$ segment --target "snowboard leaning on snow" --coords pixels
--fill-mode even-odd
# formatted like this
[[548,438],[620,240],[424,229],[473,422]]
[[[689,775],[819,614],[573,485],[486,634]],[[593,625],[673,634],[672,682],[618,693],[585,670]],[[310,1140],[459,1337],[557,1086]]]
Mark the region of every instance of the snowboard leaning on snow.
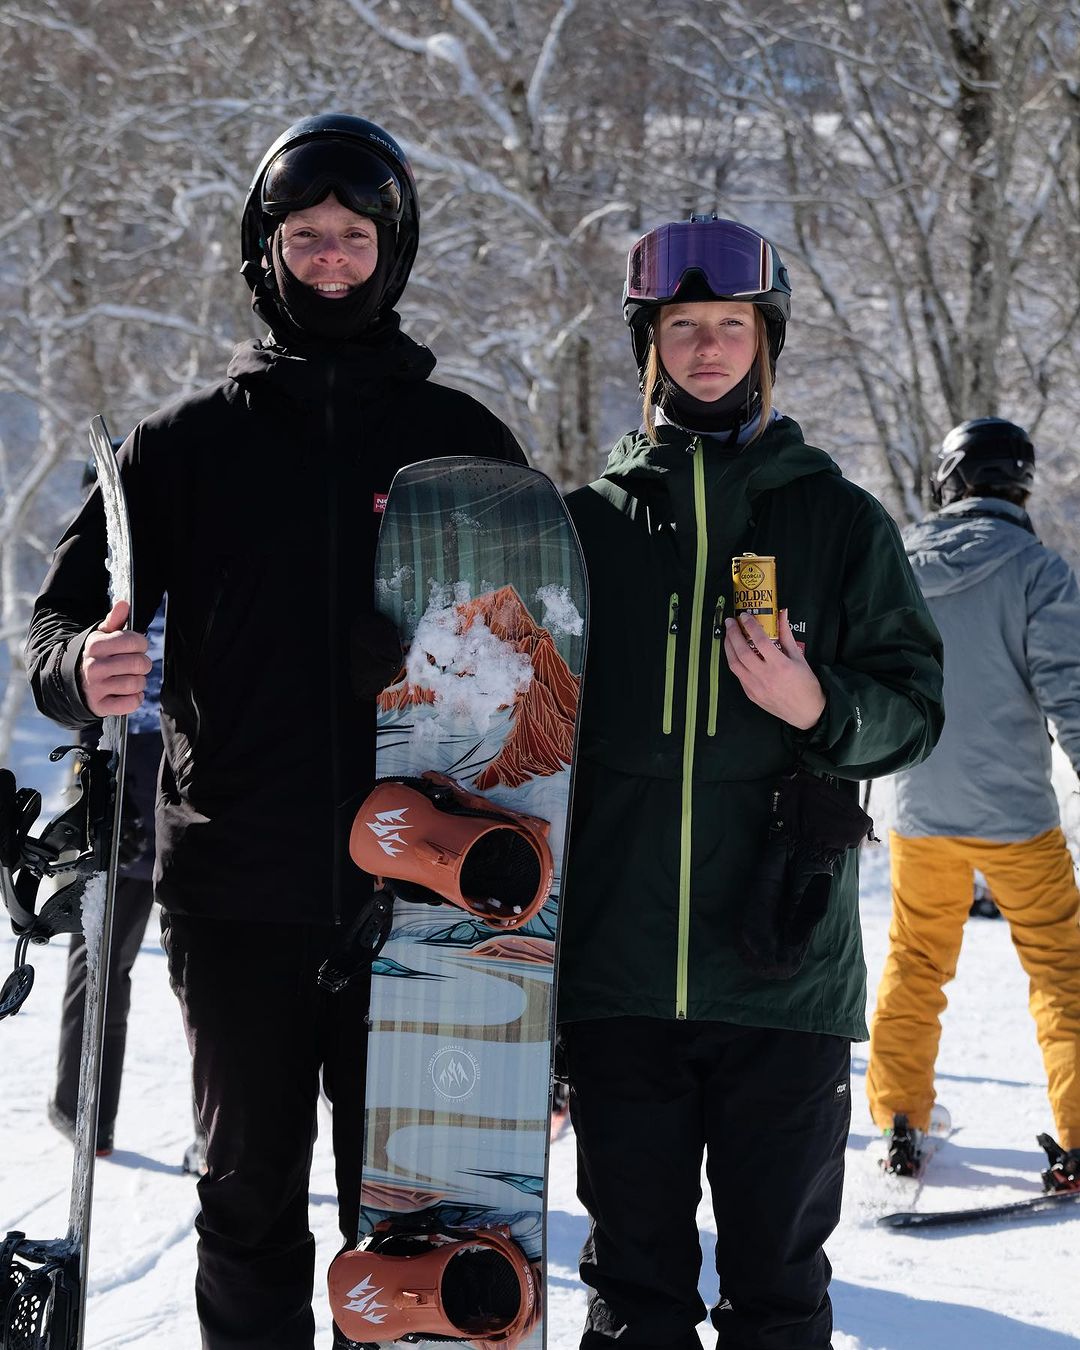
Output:
[[930,1228],[957,1227],[997,1220],[1019,1220],[1043,1214],[1067,1212],[1067,1207],[1080,1200],[1080,1190],[1036,1195],[1017,1201],[945,1211],[902,1211],[880,1217],[877,1221],[878,1226],[889,1229],[917,1231]]
[[[64,1239],[36,1239],[19,1232],[9,1233],[0,1247],[0,1347],[4,1350],[81,1350],[84,1344],[87,1270],[105,1008],[126,743],[126,717],[107,717],[96,751],[69,745],[52,752],[54,762],[71,753],[78,761],[79,798],[33,835],[41,804],[38,792],[18,787],[9,770],[0,770],[0,875],[4,902],[17,937],[15,968],[0,991],[0,1018],[16,1013],[31,991],[34,973],[25,958],[29,945],[45,943],[55,935],[82,931],[86,943],[87,965],[84,1020],[68,1231]],[[90,437],[104,511],[111,603],[123,599],[133,606],[132,555],[127,510],[112,442],[102,417],[91,424]],[[38,892],[42,881],[58,887],[47,898]]]
[[[338,1256],[330,1271],[331,1306],[338,1329],[355,1344],[378,1347],[405,1333],[413,1344],[455,1339],[477,1347],[540,1350],[546,1345],[543,1286],[545,1200],[551,1111],[554,993],[561,875],[585,638],[586,586],[580,551],[560,495],[544,474],[515,464],[472,458],[448,458],[411,465],[395,477],[384,512],[376,563],[376,607],[396,623],[408,651],[402,673],[378,698],[377,779],[418,782],[431,771],[454,782],[469,800],[462,809],[481,825],[506,811],[540,826],[550,849],[552,884],[538,913],[514,929],[452,904],[395,897],[389,938],[373,965],[367,1076],[365,1153],[358,1248]],[[409,810],[373,811],[353,826],[378,843],[391,870],[404,850],[418,844]],[[403,1320],[422,1332],[401,1333]]]

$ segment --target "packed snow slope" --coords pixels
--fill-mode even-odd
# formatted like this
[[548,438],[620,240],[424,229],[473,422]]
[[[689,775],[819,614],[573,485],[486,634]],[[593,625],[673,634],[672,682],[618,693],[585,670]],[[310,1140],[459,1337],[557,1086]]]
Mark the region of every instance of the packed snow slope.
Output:
[[[1026,1007],[1027,989],[1003,921],[970,920],[956,981],[950,991],[938,1068],[938,1096],[951,1110],[956,1133],[941,1146],[923,1186],[884,1178],[875,1166],[879,1143],[868,1117],[864,1093],[866,1046],[854,1046],[853,1117],[843,1218],[827,1250],[834,1267],[835,1350],[1074,1350],[1080,1342],[1080,1207],[1022,1223],[998,1223],[928,1235],[893,1234],[873,1226],[876,1216],[902,1207],[947,1208],[1010,1200],[1037,1193],[1043,1156],[1034,1139],[1039,1130],[1052,1130],[1041,1060]],[[88,1309],[87,1350],[191,1350],[200,1343],[193,1305],[195,1184],[178,1166],[191,1132],[187,1053],[153,920],[137,964],[116,1153],[98,1165]],[[31,953],[38,980],[24,1011],[0,1025],[0,1235],[15,1228],[35,1238],[61,1236],[65,1230],[72,1149],[46,1122],[45,1106],[52,1084],[65,949],[56,944]],[[569,1131],[553,1148],[549,1227],[550,1350],[574,1350],[586,1303],[575,1265],[587,1222],[575,1195],[575,1143]],[[884,958],[889,910],[886,844],[864,851],[862,908],[871,992]],[[311,1223],[319,1245],[319,1268],[324,1271],[339,1244],[325,1116],[311,1182]],[[698,1215],[705,1254],[700,1287],[707,1304],[716,1299],[710,1243],[718,1223],[738,1226],[739,1216],[705,1200]],[[319,1346],[330,1346],[330,1319],[323,1288],[315,1289]],[[761,1204],[783,1180],[783,1158],[777,1158],[775,1174],[761,1179]],[[10,969],[15,944],[6,931],[0,941],[0,961]],[[874,814],[881,820],[886,793],[875,788]],[[1076,806],[1075,780],[1065,788],[1070,810]],[[703,1344],[711,1349],[714,1337],[703,1327]]]

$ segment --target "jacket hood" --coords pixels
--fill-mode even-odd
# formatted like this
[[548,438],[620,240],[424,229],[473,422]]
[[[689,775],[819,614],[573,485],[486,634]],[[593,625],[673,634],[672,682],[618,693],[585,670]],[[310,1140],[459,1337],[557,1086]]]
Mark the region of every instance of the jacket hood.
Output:
[[997,498],[970,497],[950,504],[907,530],[904,535],[905,547],[924,595],[934,597],[962,591],[983,581],[1010,560],[1036,544],[1027,513],[1020,507]]
[[[732,453],[721,447],[717,453],[731,455],[733,462],[737,461],[745,477],[748,496],[780,487],[799,478],[818,473],[841,474],[840,469],[826,453],[805,443],[800,426],[788,417],[778,415],[758,439]],[[694,439],[710,440],[673,425],[657,425],[659,444],[652,443],[641,429],[618,440],[610,452],[603,477],[630,487],[626,479],[659,482],[684,465],[687,447]]]
[[409,383],[426,381],[436,366],[436,359],[430,350],[398,331],[392,331],[383,341],[373,345],[349,344],[306,350],[294,350],[276,344],[272,338],[245,341],[236,347],[228,367],[227,376],[247,390],[271,385],[298,400],[325,396],[329,376],[342,389],[353,388],[360,392],[366,387],[381,388],[387,380]]

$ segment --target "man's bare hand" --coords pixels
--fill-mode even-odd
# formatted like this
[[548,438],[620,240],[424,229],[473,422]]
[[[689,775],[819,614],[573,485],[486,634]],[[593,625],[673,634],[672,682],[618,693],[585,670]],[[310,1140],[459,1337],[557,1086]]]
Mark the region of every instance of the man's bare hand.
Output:
[[84,646],[79,668],[79,678],[84,700],[91,712],[97,717],[128,714],[138,708],[143,701],[147,676],[153,665],[147,654],[148,642],[146,635],[123,630],[130,608],[127,601],[118,601],[105,619],[88,638]]
[[779,649],[765,633],[758,621],[748,612],[725,621],[725,652],[729,666],[747,695],[754,703],[798,729],[807,730],[816,723],[826,705],[824,692],[792,634],[786,610],[782,610],[778,622]]

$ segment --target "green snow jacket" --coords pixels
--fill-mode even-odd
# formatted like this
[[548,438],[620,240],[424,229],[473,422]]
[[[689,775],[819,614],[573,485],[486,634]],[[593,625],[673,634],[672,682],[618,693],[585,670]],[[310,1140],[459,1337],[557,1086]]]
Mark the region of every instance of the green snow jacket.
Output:
[[[624,1015],[710,1020],[865,1038],[865,972],[858,918],[857,850],[849,850],[834,879],[830,901],[801,970],[789,981],[764,981],[742,963],[733,945],[743,907],[754,902],[751,880],[767,833],[771,797],[779,777],[796,764],[849,781],[843,787],[912,765],[930,753],[943,724],[941,642],[909,567],[896,527],[875,498],[846,480],[826,453],[806,445],[797,423],[779,416],[759,439],[737,452],[673,427],[661,427],[658,447],[636,432],[615,445],[602,479],[568,496],[590,575],[590,624],[560,956],[559,1018],[566,1021]],[[746,552],[776,556],[779,599],[826,694],[826,709],[813,729],[798,731],[750,702],[728,667],[723,649],[723,619],[732,609],[731,557]]]

